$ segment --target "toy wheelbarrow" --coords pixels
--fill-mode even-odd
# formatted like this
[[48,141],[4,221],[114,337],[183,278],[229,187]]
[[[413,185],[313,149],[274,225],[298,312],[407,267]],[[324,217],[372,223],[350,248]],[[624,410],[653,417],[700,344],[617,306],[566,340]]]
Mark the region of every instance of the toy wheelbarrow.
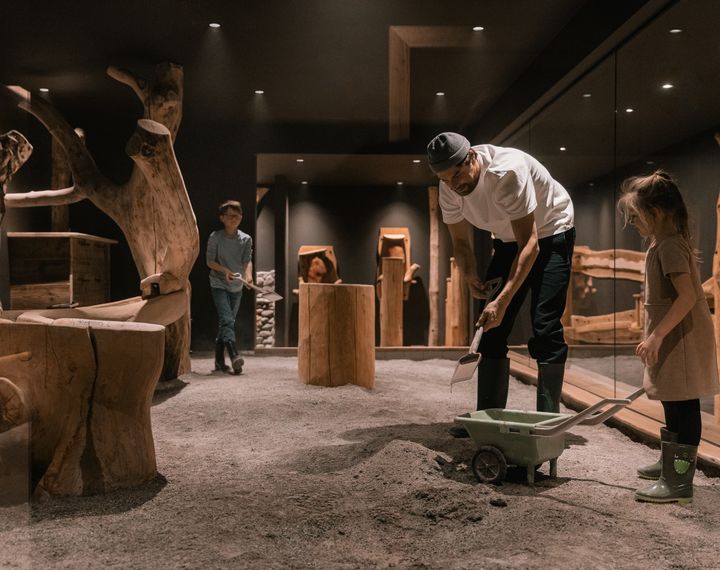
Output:
[[645,393],[642,388],[624,398],[608,398],[601,400],[575,415],[569,414],[523,411],[497,408],[478,411],[455,418],[469,433],[477,449],[472,461],[472,468],[475,476],[481,483],[498,483],[505,478],[508,465],[524,466],[527,471],[527,483],[534,484],[535,470],[546,461],[550,461],[550,477],[557,477],[557,459],[565,449],[565,434],[574,425],[595,425],[603,422],[624,408]]

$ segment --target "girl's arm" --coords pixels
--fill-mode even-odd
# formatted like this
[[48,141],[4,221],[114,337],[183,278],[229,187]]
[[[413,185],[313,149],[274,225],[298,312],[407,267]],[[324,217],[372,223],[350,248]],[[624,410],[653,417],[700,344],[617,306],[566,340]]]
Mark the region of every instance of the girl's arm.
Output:
[[637,346],[636,353],[646,366],[652,366],[657,362],[659,349],[664,339],[670,331],[674,329],[690,311],[698,301],[698,298],[689,273],[671,273],[669,276],[678,296],[672,304],[667,313],[649,336]]

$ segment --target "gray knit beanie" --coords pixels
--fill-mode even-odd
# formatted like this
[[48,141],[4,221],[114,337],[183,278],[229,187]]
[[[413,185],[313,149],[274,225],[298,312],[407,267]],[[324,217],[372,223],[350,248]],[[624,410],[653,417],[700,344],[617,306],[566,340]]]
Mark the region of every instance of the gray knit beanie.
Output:
[[428,162],[431,169],[436,173],[443,171],[459,164],[464,160],[470,149],[470,144],[467,138],[457,133],[451,132],[445,132],[438,135],[431,140],[427,147]]

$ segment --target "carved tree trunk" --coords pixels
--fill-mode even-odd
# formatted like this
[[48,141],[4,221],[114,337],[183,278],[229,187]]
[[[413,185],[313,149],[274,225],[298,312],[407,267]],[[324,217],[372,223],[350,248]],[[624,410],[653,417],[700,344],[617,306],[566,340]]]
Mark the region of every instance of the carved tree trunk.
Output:
[[430,234],[430,251],[429,284],[428,288],[430,321],[429,323],[428,346],[437,346],[439,343],[439,327],[438,323],[439,319],[438,311],[439,301],[439,231],[438,208],[438,186],[432,186],[428,188],[429,204]]
[[[11,207],[52,206],[69,204],[88,198],[119,225],[127,241],[140,276],[140,288],[144,298],[188,288],[188,276],[199,252],[199,236],[195,216],[173,151],[173,142],[182,118],[183,71],[181,66],[164,62],[157,66],[149,83],[136,78],[129,73],[112,67],[108,68],[108,75],[131,87],[144,105],[144,114],[126,149],[135,164],[129,180],[121,186],[115,185],[99,172],[92,157],[79,136],[50,104],[41,98],[32,98],[28,92],[17,88],[10,88],[20,99],[19,106],[40,120],[66,153],[70,164],[74,185],[64,189],[6,195],[5,203]],[[166,328],[168,364],[161,378],[174,378],[190,369],[189,344],[189,305],[180,322]]]

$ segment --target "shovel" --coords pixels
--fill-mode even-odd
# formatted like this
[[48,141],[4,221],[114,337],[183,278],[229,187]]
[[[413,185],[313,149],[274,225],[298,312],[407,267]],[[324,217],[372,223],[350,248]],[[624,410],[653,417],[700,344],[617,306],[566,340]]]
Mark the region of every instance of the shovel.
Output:
[[[470,345],[468,353],[459,359],[450,382],[451,388],[453,384],[469,380],[473,378],[481,356],[477,351],[483,334],[483,328],[481,325],[476,331],[473,339]],[[488,281],[487,280],[486,285],[489,289],[487,293],[487,299],[492,299],[502,285],[502,278],[499,277]]]
[[256,291],[266,299],[267,301],[272,302],[283,300],[282,296],[271,289],[265,289],[258,286],[254,284],[250,283],[243,279],[239,273],[232,274],[232,280],[238,280],[247,286]]

